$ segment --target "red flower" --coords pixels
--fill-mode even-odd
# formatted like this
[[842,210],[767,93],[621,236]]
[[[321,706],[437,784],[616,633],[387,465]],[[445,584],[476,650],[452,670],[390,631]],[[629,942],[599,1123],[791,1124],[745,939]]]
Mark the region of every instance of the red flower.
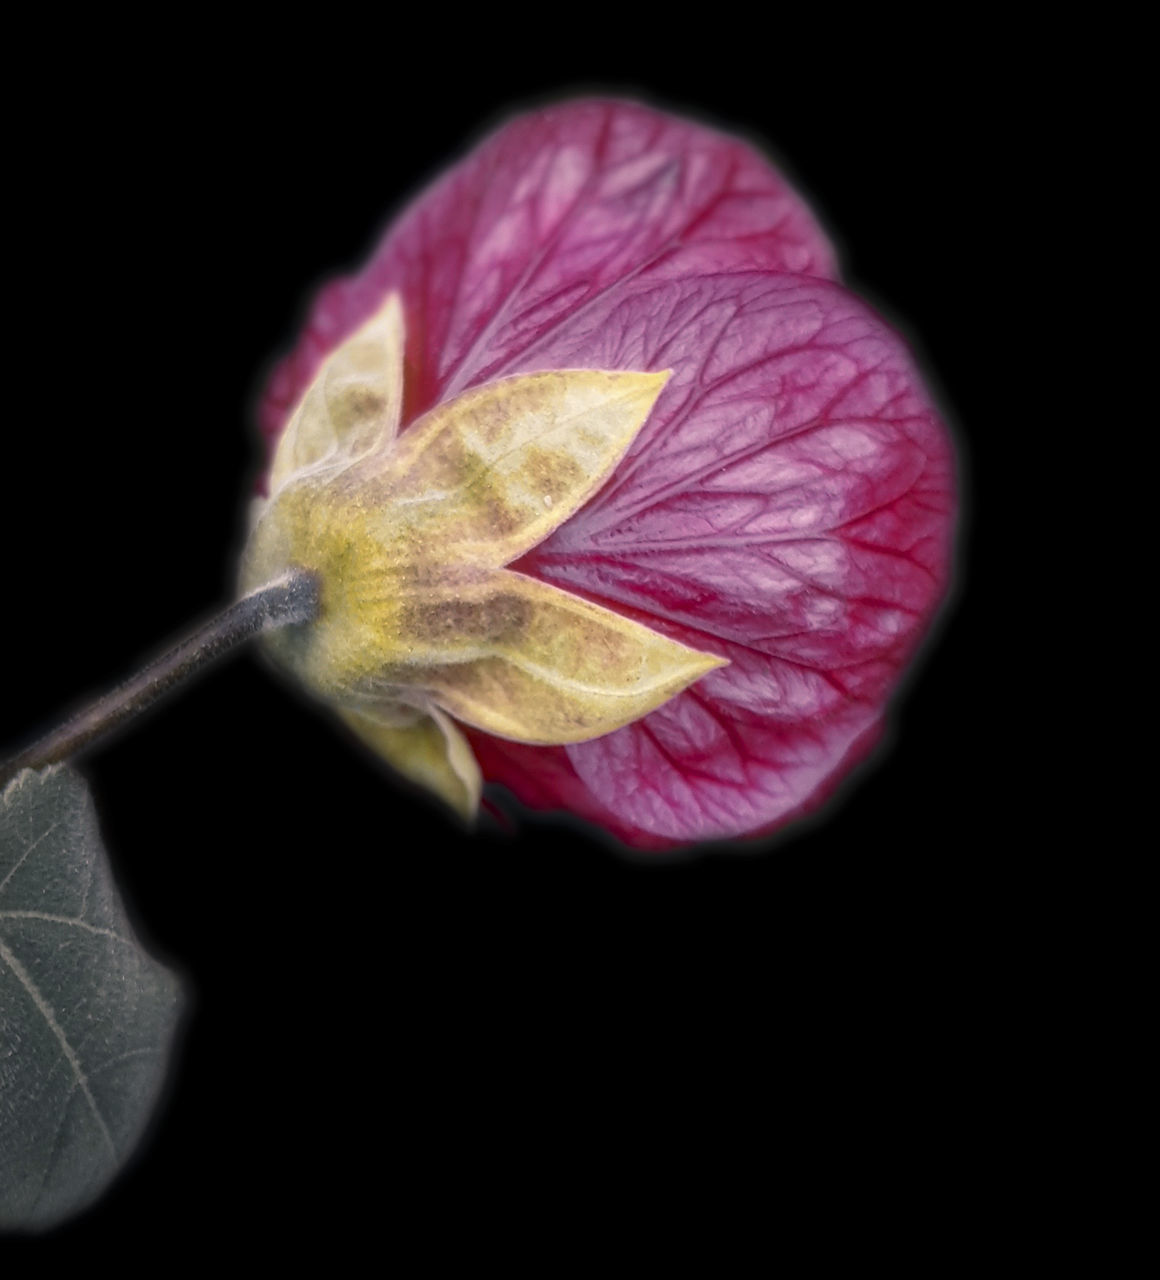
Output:
[[621,464],[590,502],[512,565],[517,571],[616,611],[690,647],[729,660],[646,716],[601,737],[562,746],[533,746],[466,730],[486,779],[504,784],[531,808],[567,808],[642,849],[766,832],[817,805],[874,743],[888,700],[947,586],[955,497],[951,444],[902,340],[874,312],[835,281],[834,252],[803,201],[761,157],[739,141],[639,106],[586,100],[533,113],[504,126],[418,198],[390,230],[364,270],[321,291],[296,350],[275,370],[261,406],[261,426],[274,443],[325,355],[398,291],[406,328],[403,430],[429,409],[497,378],[561,368],[674,372]]

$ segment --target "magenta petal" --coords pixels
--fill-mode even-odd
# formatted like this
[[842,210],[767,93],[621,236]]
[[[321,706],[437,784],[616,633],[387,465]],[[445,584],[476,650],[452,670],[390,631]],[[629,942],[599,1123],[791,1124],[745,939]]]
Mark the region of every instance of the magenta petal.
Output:
[[628,455],[597,497],[514,567],[608,606],[730,662],[638,722],[607,736],[565,748],[537,748],[471,735],[483,771],[534,808],[566,807],[643,849],[765,832],[818,804],[878,737],[885,705],[947,587],[955,498],[952,447],[902,340],[872,310],[832,280],[834,253],[800,198],[748,146],[700,127],[625,103],[582,102],[523,117],[495,134],[410,208],[360,275],[329,287],[316,302],[306,336],[275,376],[262,407],[264,428],[274,436],[324,353],[395,288],[402,290],[407,324],[407,422],[431,404],[494,377],[551,368],[673,369],[673,376]]
[[803,201],[761,155],[734,138],[635,104],[584,100],[519,117],[495,133],[419,198],[397,221],[368,265],[354,277],[333,282],[319,293],[296,351],[276,369],[259,410],[265,435],[275,438],[324,355],[373,311],[390,288],[402,291],[407,319],[408,385],[407,420],[470,385],[499,375],[501,364],[524,355],[565,319],[675,246],[696,244],[710,262],[715,250],[778,270],[835,276],[835,251]]
[[800,809],[858,754],[875,731],[887,698],[943,593],[948,576],[954,492],[950,444],[902,341],[864,304],[833,282],[759,271],[700,276],[688,268],[692,253],[643,272],[572,325],[563,325],[536,360],[563,366],[585,360],[640,369],[672,364],[675,374],[625,463],[598,497],[518,565],[521,570],[641,617],[673,636],[731,660],[670,703],[615,734],[565,749],[577,775],[617,822],[672,841],[718,838],[770,827]]

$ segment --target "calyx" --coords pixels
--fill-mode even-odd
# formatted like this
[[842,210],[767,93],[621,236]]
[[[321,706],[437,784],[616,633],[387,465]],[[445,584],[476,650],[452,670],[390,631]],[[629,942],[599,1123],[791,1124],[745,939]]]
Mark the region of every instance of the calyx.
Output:
[[321,600],[317,621],[268,634],[271,655],[400,773],[432,791],[467,818],[476,812],[481,788],[480,769],[455,719],[494,735],[528,743],[565,744],[603,735],[645,715],[725,660],[686,646],[611,610],[504,567],[539,543],[587,502],[610,476],[652,409],[670,374],[573,369],[521,375],[478,386],[433,409],[401,434],[404,328],[400,299],[393,293],[378,312],[328,357],[292,415],[271,462],[269,498],[259,504],[243,560],[243,589],[251,590],[295,567],[310,570],[317,579]]

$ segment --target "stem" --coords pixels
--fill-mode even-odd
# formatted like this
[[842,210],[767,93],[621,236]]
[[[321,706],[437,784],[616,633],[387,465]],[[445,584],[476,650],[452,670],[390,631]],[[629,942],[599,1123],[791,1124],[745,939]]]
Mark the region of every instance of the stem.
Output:
[[112,692],[100,698],[23,751],[0,764],[0,790],[24,768],[39,769],[66,759],[104,738],[125,721],[141,713],[161,697],[263,630],[311,621],[318,612],[318,591],[314,576],[304,571],[296,571],[243,597],[191,633]]

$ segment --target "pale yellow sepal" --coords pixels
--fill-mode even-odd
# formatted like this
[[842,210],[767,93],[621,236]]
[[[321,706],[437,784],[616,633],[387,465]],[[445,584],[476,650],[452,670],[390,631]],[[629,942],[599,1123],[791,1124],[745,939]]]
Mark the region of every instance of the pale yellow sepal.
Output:
[[491,573],[483,581],[440,591],[428,590],[404,595],[397,617],[400,653],[413,653],[417,657],[379,666],[367,688],[383,688],[379,681],[402,688],[419,688],[461,720],[496,735],[530,743],[561,744],[599,737],[643,716],[712,669],[723,665],[724,659],[688,647],[615,612],[521,574],[504,570]]
[[338,715],[354,733],[392,768],[409,780],[435,795],[470,824],[476,815],[482,790],[482,779],[478,764],[467,740],[446,714],[433,707],[429,714],[402,707],[404,715],[391,714],[386,722],[373,714],[338,708]]
[[392,292],[383,306],[323,362],[282,434],[271,465],[269,488],[273,495],[290,476],[320,464],[342,464],[389,445],[397,433],[402,408],[404,331],[400,296]]
[[321,605],[315,622],[270,633],[265,642],[276,658],[341,715],[387,761],[462,813],[473,812],[479,797],[480,775],[468,744],[446,713],[497,736],[535,744],[567,744],[606,734],[647,714],[725,660],[689,647],[608,609],[504,567],[542,541],[595,495],[631,445],[668,380],[669,372],[559,370],[516,376],[472,389],[434,409],[398,435],[403,379],[403,318],[394,294],[379,312],[327,359],[299,406],[276,453],[270,499],[259,511],[244,558],[243,587],[250,590],[294,568],[311,570],[318,582]]
[[671,374],[589,370],[565,370],[530,374],[482,385],[431,411],[400,438],[382,479],[393,517],[415,527],[420,536],[435,538],[451,564],[498,567],[519,557],[544,539],[592,498],[611,474],[640,429]]

